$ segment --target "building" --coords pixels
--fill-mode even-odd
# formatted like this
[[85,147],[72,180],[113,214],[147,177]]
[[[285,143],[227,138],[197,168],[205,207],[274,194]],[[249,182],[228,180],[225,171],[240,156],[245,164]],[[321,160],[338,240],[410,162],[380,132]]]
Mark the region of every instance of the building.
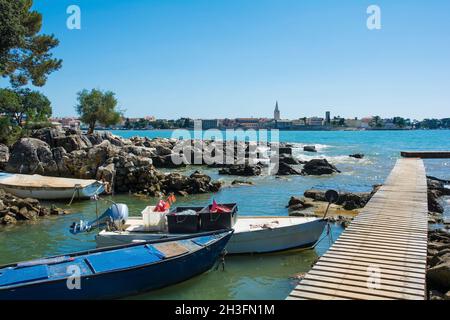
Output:
[[275,124],[277,129],[291,129],[293,124],[292,121],[288,120],[278,120],[274,122],[276,123]]
[[280,115],[279,106],[278,108],[278,103],[276,100],[276,103],[274,113],[274,120],[278,121],[279,120],[281,119]]
[[67,129],[73,129],[77,130],[80,129],[81,123],[81,122],[78,118],[70,117],[63,117],[61,118],[50,118],[49,120],[53,123],[57,123],[61,124],[61,127]]
[[207,119],[205,120],[201,120],[202,128],[203,130],[214,129],[218,128],[219,127],[219,123],[218,119]]
[[324,119],[320,117],[312,117],[307,119],[307,125],[312,126],[322,126],[324,121]]
[[363,121],[357,118],[353,118],[355,119],[346,119],[345,121],[345,125],[350,128],[362,128],[363,126]]
[[325,123],[326,125],[330,125],[331,123],[331,115],[330,111],[326,111],[325,118]]

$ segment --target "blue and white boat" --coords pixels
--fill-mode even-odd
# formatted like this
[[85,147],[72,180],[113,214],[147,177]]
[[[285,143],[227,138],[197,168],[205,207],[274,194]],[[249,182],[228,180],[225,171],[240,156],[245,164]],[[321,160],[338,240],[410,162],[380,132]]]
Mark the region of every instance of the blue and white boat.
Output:
[[106,299],[117,298],[164,287],[183,281],[211,269],[223,251],[233,232],[232,230],[218,231],[199,234],[192,236],[145,242],[75,253],[8,265],[0,266],[0,300],[30,299],[34,300],[55,299]]

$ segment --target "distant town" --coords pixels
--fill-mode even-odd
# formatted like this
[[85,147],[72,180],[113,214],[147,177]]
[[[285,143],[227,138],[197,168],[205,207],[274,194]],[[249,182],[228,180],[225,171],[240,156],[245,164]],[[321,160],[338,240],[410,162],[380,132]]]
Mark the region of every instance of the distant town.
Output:
[[[263,118],[203,119],[180,118],[175,120],[165,119],[157,119],[153,116],[149,116],[138,118],[131,118],[123,116],[120,122],[116,125],[105,127],[97,126],[96,130],[147,130],[170,129],[177,129],[181,128],[190,129],[194,128],[195,121],[201,121],[201,126],[203,130],[212,129],[256,129],[303,130],[404,130],[431,129],[450,129],[450,118],[436,119],[413,120],[401,117],[385,118],[378,116],[371,116],[360,118],[345,118],[338,116],[333,116],[330,111],[327,111],[324,116],[306,117],[295,119],[282,119],[281,112],[277,101],[273,113],[273,118]],[[64,117],[60,118],[51,118],[50,121],[55,125],[59,125],[65,128],[80,129],[86,129],[86,126],[77,117]]]

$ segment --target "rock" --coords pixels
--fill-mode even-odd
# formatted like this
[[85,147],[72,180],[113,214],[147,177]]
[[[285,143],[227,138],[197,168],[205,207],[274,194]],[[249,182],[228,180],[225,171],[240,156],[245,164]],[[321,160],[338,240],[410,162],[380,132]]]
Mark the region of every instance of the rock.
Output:
[[358,153],[354,154],[349,155],[349,157],[356,158],[356,159],[360,159],[364,158],[364,154]]
[[44,128],[33,131],[31,136],[34,138],[38,139],[47,143],[51,148],[55,148],[56,146],[54,140],[58,138],[62,138],[66,136],[65,131],[64,131],[58,128],[49,127],[45,128]]
[[280,146],[278,150],[279,154],[285,154],[292,155],[292,147],[284,147]]
[[439,191],[432,189],[428,189],[428,210],[432,212],[439,213],[443,213],[444,211],[444,209],[442,205],[439,201],[440,195],[439,196]]
[[292,155],[286,154],[281,154],[279,158],[279,162],[282,162],[289,165],[297,165],[301,163],[299,160],[295,159]]
[[433,287],[438,288],[445,289],[445,292],[449,290],[450,290],[450,260],[445,262],[444,262],[437,265],[429,269],[427,273],[427,280]]
[[52,205],[50,209],[50,215],[64,215],[69,214],[69,211],[55,206],[56,205]]
[[304,165],[302,171],[300,172],[304,175],[322,175],[329,174],[338,173],[340,172],[335,166],[331,164],[325,159],[313,159],[308,162]]
[[[356,193],[350,192],[339,192],[339,198],[336,203],[336,205],[341,205],[346,210],[352,210],[362,208],[366,205],[374,193],[372,192],[360,192]],[[316,201],[327,202],[325,195],[326,190],[309,189],[304,192],[304,195],[306,198],[310,198]]]
[[440,292],[436,290],[430,290],[429,293],[429,300],[444,300],[445,298],[445,296]]
[[249,165],[245,164],[247,165],[235,165],[227,166],[223,168],[219,169],[219,174],[224,175],[249,176],[257,176],[261,175],[262,171],[262,170],[261,166],[257,165]]
[[250,181],[237,180],[233,180],[231,183],[231,185],[245,185],[250,186],[248,185],[253,185],[254,183]]
[[9,214],[7,214],[1,218],[0,219],[0,223],[3,225],[9,225],[17,223],[17,219],[11,214],[7,213]]
[[152,160],[153,163],[156,168],[170,168],[185,167],[188,162],[184,156],[185,155],[177,156],[179,155],[175,156],[180,160],[176,163],[175,163],[172,158],[172,154],[168,154],[166,155],[161,155],[153,157]]
[[304,151],[309,152],[317,152],[316,147],[312,145],[313,146],[304,146],[303,149]]
[[8,162],[5,167],[6,171],[15,173],[34,174],[40,174],[53,176],[58,174],[58,168],[53,158],[53,155],[48,144],[46,142],[33,138],[22,138],[13,145]]
[[279,162],[279,164],[277,174],[278,176],[295,175],[300,175],[301,173],[302,172],[294,168],[290,165],[286,163],[282,162]]
[[39,217],[38,212],[32,209],[27,209],[27,207],[22,207],[16,215],[16,219],[19,220],[35,220]]
[[92,146],[89,140],[88,139],[84,140],[82,139],[80,135],[69,135],[67,136],[57,137],[53,139],[54,147],[63,147],[67,152],[71,152],[75,150],[86,149],[84,148],[90,147]]
[[287,207],[291,207],[295,205],[300,205],[298,204],[302,205],[304,204],[304,200],[300,198],[293,196],[292,196],[289,201]]
[[6,164],[9,160],[10,155],[9,150],[9,149],[6,145],[2,144],[0,144],[0,170],[2,170],[5,168]]

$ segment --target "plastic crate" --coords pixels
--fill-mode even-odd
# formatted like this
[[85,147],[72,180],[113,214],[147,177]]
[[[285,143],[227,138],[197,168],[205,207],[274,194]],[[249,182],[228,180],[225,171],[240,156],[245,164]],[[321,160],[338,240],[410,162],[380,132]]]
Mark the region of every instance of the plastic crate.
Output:
[[[199,231],[200,227],[200,220],[198,212],[204,208],[202,207],[176,207],[166,215],[167,220],[168,230],[169,233],[179,234],[184,233],[195,233]],[[196,215],[183,215],[182,212],[187,210],[192,210],[196,212]]]
[[212,204],[204,208],[199,212],[200,216],[200,220],[201,230],[207,231],[227,229],[231,229],[236,222],[237,218],[237,214],[238,208],[236,203],[232,203],[228,204],[218,204],[218,205],[226,207],[232,211],[228,212],[218,213],[210,211]]

